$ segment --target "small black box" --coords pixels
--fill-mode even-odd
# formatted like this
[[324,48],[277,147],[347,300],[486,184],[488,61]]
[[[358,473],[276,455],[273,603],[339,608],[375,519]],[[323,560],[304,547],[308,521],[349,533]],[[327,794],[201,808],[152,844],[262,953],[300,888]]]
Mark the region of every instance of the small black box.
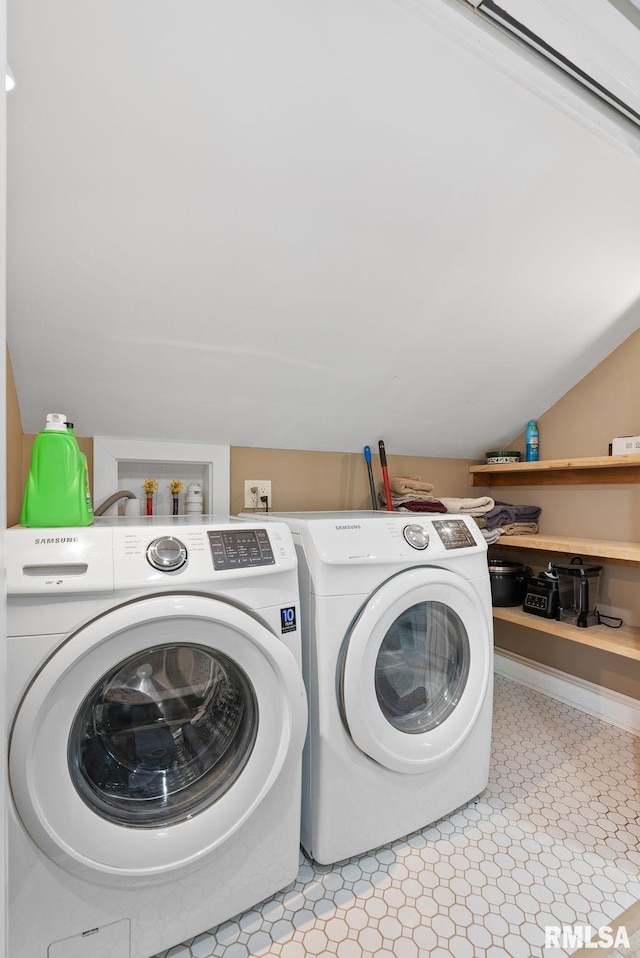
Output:
[[551,619],[557,618],[558,610],[558,583],[557,578],[551,578],[542,572],[538,577],[530,577],[525,589],[525,594],[522,606],[523,610],[528,613]]

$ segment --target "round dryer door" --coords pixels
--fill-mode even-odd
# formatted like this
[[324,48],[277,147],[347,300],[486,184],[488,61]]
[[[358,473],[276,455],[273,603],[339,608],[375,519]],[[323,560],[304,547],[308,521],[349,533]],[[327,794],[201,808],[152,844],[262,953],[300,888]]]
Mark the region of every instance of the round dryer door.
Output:
[[299,762],[306,728],[306,699],[301,674],[293,655],[266,626],[234,605],[203,595],[171,594],[126,603],[93,620],[69,637],[47,662],[26,693],[16,717],[10,741],[10,779],[16,807],[27,830],[47,856],[72,871],[148,881],[205,861],[208,856],[238,830],[259,804],[286,766]]
[[355,745],[378,763],[396,772],[420,773],[443,762],[459,748],[474,726],[489,686],[492,657],[492,640],[486,611],[476,591],[465,580],[448,571],[435,568],[417,568],[401,573],[386,582],[365,604],[345,640],[341,664],[340,688],[342,713]]

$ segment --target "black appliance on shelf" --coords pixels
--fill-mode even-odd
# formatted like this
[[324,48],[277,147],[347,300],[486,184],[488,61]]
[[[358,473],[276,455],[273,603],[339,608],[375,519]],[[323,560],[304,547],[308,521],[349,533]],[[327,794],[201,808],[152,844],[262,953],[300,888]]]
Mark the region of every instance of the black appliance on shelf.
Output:
[[559,619],[582,628],[600,624],[600,618],[597,608],[600,575],[603,569],[603,565],[584,564],[580,556],[573,557],[569,565],[555,565],[555,571],[558,577],[559,591]]
[[514,607],[522,604],[526,584],[531,573],[531,569],[522,563],[496,558],[488,558],[492,603],[492,607]]
[[522,607],[524,612],[550,619],[558,619],[559,603],[559,593],[557,576],[542,571],[536,576],[529,577],[526,587]]

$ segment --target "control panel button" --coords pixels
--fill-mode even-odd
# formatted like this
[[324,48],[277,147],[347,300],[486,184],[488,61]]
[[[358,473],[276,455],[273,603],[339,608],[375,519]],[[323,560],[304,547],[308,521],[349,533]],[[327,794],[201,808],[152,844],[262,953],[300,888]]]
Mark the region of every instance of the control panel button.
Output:
[[176,538],[171,536],[163,536],[152,541],[148,546],[146,552],[147,559],[151,566],[160,571],[175,571],[183,566],[187,559],[187,550],[184,544]]
[[418,524],[410,524],[403,528],[403,535],[408,544],[413,548],[419,550],[423,550],[427,548],[429,541],[429,536],[424,527]]

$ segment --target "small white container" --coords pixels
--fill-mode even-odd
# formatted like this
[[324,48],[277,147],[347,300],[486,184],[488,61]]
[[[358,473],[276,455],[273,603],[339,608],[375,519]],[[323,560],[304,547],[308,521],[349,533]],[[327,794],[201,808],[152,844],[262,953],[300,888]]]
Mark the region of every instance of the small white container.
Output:
[[203,514],[203,494],[202,487],[197,483],[192,483],[188,485],[185,498],[185,514]]
[[125,501],[125,516],[141,516],[141,500],[137,498],[127,498]]
[[612,446],[612,455],[634,455],[640,453],[640,436],[636,435],[637,436],[618,437],[613,439]]

